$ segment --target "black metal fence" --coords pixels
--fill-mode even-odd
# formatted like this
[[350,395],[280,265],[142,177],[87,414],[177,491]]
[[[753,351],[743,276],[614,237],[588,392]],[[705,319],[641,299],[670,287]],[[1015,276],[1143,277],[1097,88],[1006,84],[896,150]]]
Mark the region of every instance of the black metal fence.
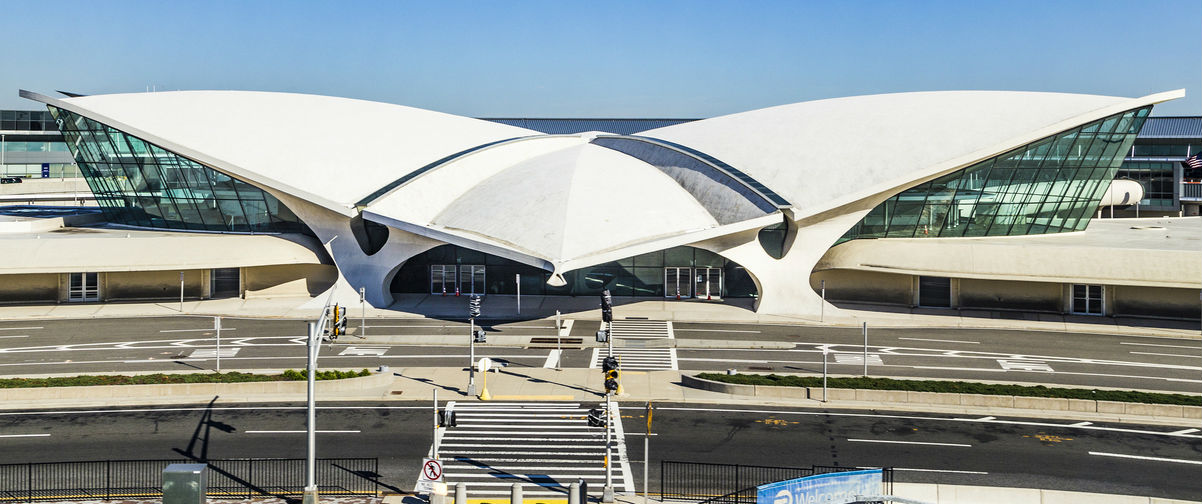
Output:
[[[68,462],[0,464],[0,502],[58,501],[82,499],[124,499],[157,498],[162,496],[162,472],[168,464],[198,462],[184,459],[162,459],[158,460],[111,460]],[[207,497],[239,499],[265,496],[288,497],[303,494],[306,459],[209,459],[207,463]],[[378,458],[317,458],[315,469],[315,479],[320,495],[377,495],[380,487]]]
[[[787,467],[669,461],[661,461],[660,500],[682,500],[712,504],[754,504],[756,500],[756,487],[768,483],[821,474],[859,470],[854,468],[831,466]],[[892,492],[893,474],[892,468],[884,468],[885,493]]]

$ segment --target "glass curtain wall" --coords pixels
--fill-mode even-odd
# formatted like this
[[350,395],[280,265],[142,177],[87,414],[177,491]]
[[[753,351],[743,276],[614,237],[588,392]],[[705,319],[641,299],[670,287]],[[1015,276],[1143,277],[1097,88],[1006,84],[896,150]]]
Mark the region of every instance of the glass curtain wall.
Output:
[[309,232],[294,214],[274,197],[253,186],[121,131],[65,110],[48,107],[107,220],[114,223],[145,227],[203,231],[238,232]]
[[[486,294],[516,294],[517,275],[521,280],[522,295],[596,295],[608,288],[614,296],[664,297],[665,267],[702,268],[721,268],[723,273],[721,297],[757,297],[754,282],[743,267],[709,251],[685,246],[654,252],[565,273],[566,286],[556,287],[546,285],[551,273],[541,269],[455,245],[443,245],[409,259],[392,280],[391,291],[401,293],[431,293],[431,266],[486,265]],[[447,294],[455,294],[452,288]]]
[[860,238],[956,237],[1018,235],[1079,231],[1085,228],[1152,107],[1146,107],[1110,116],[1040,140],[901,192],[870,211],[865,218],[840,238],[839,242]]

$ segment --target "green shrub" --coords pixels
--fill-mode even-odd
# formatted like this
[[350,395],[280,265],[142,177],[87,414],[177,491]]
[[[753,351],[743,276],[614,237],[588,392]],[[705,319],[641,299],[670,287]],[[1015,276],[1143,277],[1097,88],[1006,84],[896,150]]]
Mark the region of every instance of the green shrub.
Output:
[[[1156,404],[1202,406],[1202,397],[1181,394],[1115,390],[1104,390],[1048,387],[1040,385],[1033,386],[933,380],[901,380],[885,378],[839,377],[828,379],[828,388],[840,388],[955,393],[1096,400]],[[822,378],[815,376],[740,374],[731,375],[711,373],[701,373],[697,378],[727,383],[740,384],[803,387],[822,387]]]

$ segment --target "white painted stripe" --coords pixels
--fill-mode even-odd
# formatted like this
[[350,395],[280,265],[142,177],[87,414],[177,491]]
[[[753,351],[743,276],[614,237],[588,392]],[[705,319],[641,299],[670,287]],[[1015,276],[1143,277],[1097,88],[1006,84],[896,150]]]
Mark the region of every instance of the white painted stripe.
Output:
[[594,442],[603,437],[599,435],[587,438],[557,437],[524,437],[520,436],[516,437],[481,438],[477,437],[461,437],[445,436],[440,439],[450,441],[475,441],[483,443],[489,441],[544,441],[567,442]]
[[1126,342],[1121,342],[1120,345],[1131,345],[1144,346],[1159,347],[1180,348],[1196,350],[1202,350],[1202,347],[1197,346],[1181,345],[1157,344],[1144,343]]
[[[210,327],[211,328],[191,329],[180,329],[160,330],[159,333],[169,333],[192,332],[198,332],[215,331],[215,329]],[[228,328],[223,326],[221,329],[223,332],[228,331],[233,331],[237,328]]]
[[[580,431],[577,433],[583,433],[595,428],[589,426],[584,422],[580,422],[580,425],[527,425],[505,424],[504,427],[517,430],[534,429],[550,429],[573,430]],[[458,419],[458,424],[456,429],[494,429],[499,426],[486,424],[480,425],[469,422],[465,419]]]
[[977,341],[957,340],[932,339],[926,338],[918,338],[902,337],[898,337],[899,340],[927,341],[932,342],[960,343],[965,344],[981,344]]
[[691,329],[673,328],[673,332],[702,332],[725,333],[753,333],[757,334],[762,332],[761,331],[755,330],[738,330],[716,329]]
[[1173,354],[1161,353],[1143,352],[1131,351],[1130,354],[1142,355],[1161,356],[1175,357],[1196,358],[1202,358],[1202,355],[1191,355]]
[[0,327],[0,330],[39,330],[44,328],[41,326],[30,326],[26,327]]
[[1166,462],[1202,465],[1202,461],[1156,457],[1142,456],[1112,453],[1090,451],[1089,454],[1092,455],[1113,457],[1134,459],[1152,461]]
[[[453,450],[440,450],[440,454],[445,458],[450,454],[461,454],[479,453],[489,455],[562,455],[574,454],[578,452],[566,453],[559,451],[542,452],[534,451],[499,451],[477,452],[464,452]],[[587,454],[581,454],[578,456],[588,456],[592,457],[604,454],[603,448],[599,448],[597,452],[590,452]],[[440,448],[445,447],[440,444]]]
[[[565,475],[543,474],[534,473],[521,475],[463,474],[444,474],[445,479],[462,479],[485,478],[492,480],[510,480],[508,481],[470,481],[471,487],[488,486],[511,487],[513,483],[520,482],[530,485],[537,485],[543,487],[566,487],[577,479],[596,480],[604,481],[605,475]],[[553,482],[547,481],[543,478],[555,480],[564,480],[561,482],[557,481]],[[538,480],[532,480],[531,476],[538,476]],[[483,493],[472,490],[473,494]],[[523,491],[524,495],[531,493]],[[508,489],[504,493],[508,495]]]
[[458,414],[456,414],[456,419],[462,422],[481,423],[563,423],[579,424],[578,427],[587,427],[587,423],[582,415],[565,415],[572,418],[558,418],[549,420],[544,418],[543,419],[535,418],[515,418],[511,417],[501,418],[492,418],[481,416],[476,416],[459,418]]
[[996,419],[996,417],[992,416],[984,416],[986,417],[982,417],[975,419],[978,421],[987,421]]
[[853,442],[884,443],[889,444],[905,444],[916,445],[937,446],[960,447],[970,447],[973,445],[967,444],[952,443],[930,442],[908,441],[886,440],[858,439],[850,438],[846,441]]
[[1084,422],[1073,423],[1075,424],[1070,424],[1071,426],[1076,427],[1081,427],[1085,426],[1092,425],[1092,422],[1086,421],[1082,421]]
[[[549,466],[498,466],[488,465],[480,466],[469,464],[449,464],[444,462],[443,467],[445,471],[466,470],[475,470],[504,471],[508,472],[521,471],[525,472],[532,471],[604,471],[605,467]],[[594,463],[598,466],[602,466],[602,461],[598,459]]]
[[[571,417],[578,417],[582,418],[587,413],[587,409],[575,409],[570,411],[581,413],[577,415],[571,415],[563,413],[496,413],[474,412],[468,413],[464,412],[462,416],[481,417],[481,418],[490,417],[498,417],[502,418],[511,417],[522,418],[535,417],[558,418],[562,418],[566,416]],[[457,406],[455,409],[458,417],[460,411]],[[535,410],[539,412],[544,410]],[[513,411],[520,411],[518,410],[510,410]]]
[[1185,429],[1177,431],[1171,432],[1168,434],[1176,435],[1191,434],[1197,432],[1199,432],[1199,429],[1195,428],[1188,428],[1190,429]]
[[[591,444],[495,444],[483,445],[475,443],[465,444],[450,443],[448,444],[440,444],[440,448],[454,447],[478,449],[489,448],[523,448],[527,447],[532,448],[596,448],[596,446]],[[487,452],[478,452],[482,454]],[[467,453],[460,451],[459,453]]]
[[562,350],[549,350],[546,360],[543,365],[543,368],[554,368],[558,367],[561,360],[562,354]]
[[518,458],[468,457],[454,456],[456,457],[443,457],[444,461],[453,459],[458,462],[493,462],[516,463],[545,462],[543,463],[567,463],[571,464],[584,462],[593,463],[592,460],[581,461],[580,459],[550,459],[534,458],[530,459]]
[[994,372],[1003,373],[1008,371],[1001,369],[981,368],[967,367],[958,367],[936,366],[898,366],[901,367],[909,367],[915,369],[947,370],[952,371],[963,371],[986,372]]
[[[243,432],[247,434],[284,434],[307,433],[307,430],[249,430]],[[316,430],[315,433],[360,433],[360,430]]]
[[0,338],[26,338],[30,336],[28,335],[6,335],[4,336],[0,336]]
[[[209,407],[152,408],[137,408],[90,410],[53,410],[10,412],[0,412],[0,416],[53,415],[61,415],[68,412],[73,415],[88,414],[102,414],[144,412],[182,412],[205,411],[234,411],[257,410],[304,410],[307,406],[213,406]],[[430,406],[316,406],[317,410],[372,410],[376,409],[387,410],[430,410]]]
[[564,408],[579,407],[581,403],[553,402],[490,402],[484,403],[462,402],[456,402],[456,411],[461,407],[468,408],[486,409],[491,410],[497,407],[545,408]]
[[0,438],[18,438],[41,437],[49,437],[52,435],[44,432],[40,434],[10,434],[0,435]]
[[702,362],[722,362],[739,363],[762,364],[767,364],[768,360],[757,360],[737,359],[715,358],[691,358],[679,357],[677,361]]

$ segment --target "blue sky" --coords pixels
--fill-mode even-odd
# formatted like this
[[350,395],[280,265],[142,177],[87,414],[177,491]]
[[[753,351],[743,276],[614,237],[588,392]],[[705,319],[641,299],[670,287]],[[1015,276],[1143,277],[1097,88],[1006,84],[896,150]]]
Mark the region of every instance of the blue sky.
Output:
[[148,89],[244,89],[325,94],[389,102],[478,117],[706,117],[799,101],[852,95],[926,90],[983,89],[1047,91],[1135,96],[1185,87],[1187,98],[1157,106],[1156,115],[1202,115],[1202,2],[1190,1],[731,1],[536,2],[500,1],[345,2],[263,1],[79,1],[29,2],[5,9],[5,69],[0,75],[0,108],[34,109],[37,105],[15,96],[20,88],[47,93],[59,89],[85,93],[139,92]]

